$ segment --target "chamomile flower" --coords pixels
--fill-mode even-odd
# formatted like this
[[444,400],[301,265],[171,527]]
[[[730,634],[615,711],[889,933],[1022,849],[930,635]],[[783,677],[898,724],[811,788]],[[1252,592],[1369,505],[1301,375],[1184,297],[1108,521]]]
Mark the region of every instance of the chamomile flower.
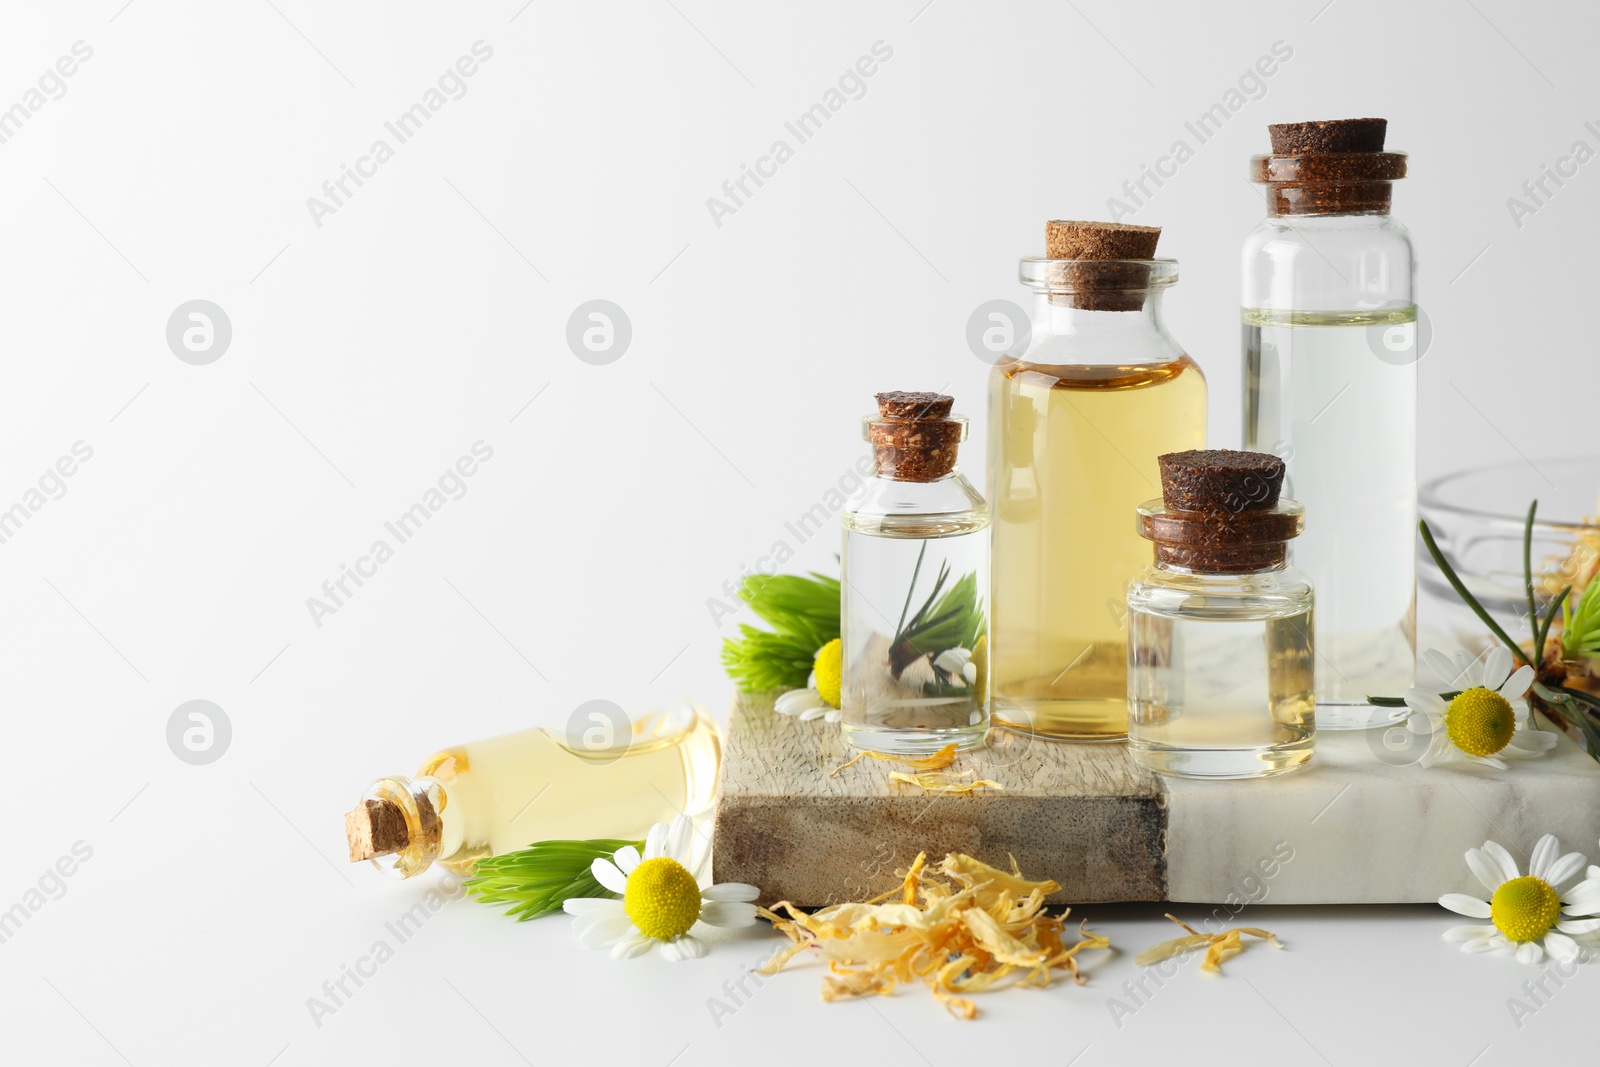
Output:
[[1534,670],[1525,664],[1513,672],[1510,651],[1496,646],[1481,662],[1461,652],[1453,659],[1431,648],[1423,656],[1431,669],[1458,693],[1448,701],[1440,694],[1415,688],[1408,691],[1404,701],[1413,711],[1409,725],[1413,732],[1430,736],[1430,741],[1419,762],[1425,767],[1458,758],[1506,770],[1506,760],[1539,757],[1557,744],[1555,733],[1531,727],[1526,695],[1534,679]]
[[565,911],[575,916],[574,928],[581,945],[609,949],[613,958],[632,958],[659,946],[669,960],[704,957],[707,946],[690,932],[697,922],[720,927],[741,927],[755,924],[758,888],[741,882],[702,886],[699,874],[706,856],[695,859],[692,821],[681,815],[671,824],[657,823],[649,831],[642,856],[633,845],[617,850],[612,859],[596,858],[590,869],[599,883],[622,899],[569,898],[562,904]]
[[1600,867],[1590,867],[1585,878],[1563,891],[1561,887],[1585,871],[1586,857],[1576,852],[1560,855],[1558,838],[1546,834],[1535,845],[1526,876],[1520,873],[1517,863],[1505,848],[1492,841],[1465,853],[1468,866],[1491,895],[1488,900],[1461,893],[1445,894],[1438,902],[1445,908],[1468,917],[1489,920],[1489,924],[1456,926],[1444,932],[1445,940],[1462,943],[1462,951],[1472,953],[1514,948],[1517,962],[1533,965],[1542,961],[1546,953],[1563,963],[1576,959],[1582,950],[1573,938],[1600,930],[1600,918],[1577,918],[1600,910]]
[[828,722],[837,722],[841,719],[842,662],[842,641],[836,637],[822,647],[816,655],[813,669],[805,689],[792,690],[780,695],[775,702],[775,710],[781,714],[798,716],[803,722],[823,718]]

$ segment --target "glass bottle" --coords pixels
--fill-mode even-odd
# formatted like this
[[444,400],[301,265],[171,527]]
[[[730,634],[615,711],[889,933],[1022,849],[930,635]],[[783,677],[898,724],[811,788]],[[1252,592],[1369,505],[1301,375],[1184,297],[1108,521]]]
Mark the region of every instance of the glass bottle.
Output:
[[579,707],[565,737],[539,727],[445,749],[424,760],[415,777],[389,776],[372,783],[345,818],[352,862],[368,859],[381,869],[408,879],[436,863],[456,874],[466,876],[477,859],[520,849],[540,840],[606,838],[643,839],[653,823],[669,821],[680,812],[693,816],[711,807],[722,750],[717,726],[703,707],[678,699],[630,720],[617,706],[599,700]]
[[1034,291],[1030,345],[1021,357],[998,364],[990,374],[988,488],[993,514],[992,714],[997,725],[1047,738],[1086,741],[1117,741],[1127,733],[1125,584],[1142,570],[1150,552],[1127,519],[1136,506],[1159,491],[1157,455],[1205,446],[1206,384],[1200,369],[1169,334],[1161,316],[1161,295],[1179,276],[1176,261],[1151,259],[1159,229],[1115,226],[1112,232],[1149,231],[1148,244],[1129,259],[1072,258],[1081,250],[1069,238],[1103,224],[1052,223],[1046,233],[1050,258],[1023,258],[1020,279]]
[[1245,240],[1243,251],[1244,448],[1278,454],[1287,462],[1286,491],[1316,517],[1291,556],[1317,587],[1318,722],[1321,729],[1356,729],[1388,725],[1409,712],[1367,705],[1367,695],[1402,693],[1413,684],[1415,667],[1417,372],[1418,347],[1414,257],[1409,234],[1390,214],[1392,182],[1406,175],[1406,155],[1383,151],[1384,119],[1272,126],[1273,154],[1253,158],[1251,178],[1265,188],[1268,216]]
[[933,393],[877,393],[878,413],[863,420],[863,437],[871,443],[877,471],[843,509],[841,727],[845,741],[857,747],[901,754],[927,754],[954,742],[962,750],[983,744],[988,726],[988,674],[989,514],[983,498],[956,467],[958,446],[967,436],[967,419],[951,413],[952,397]]
[[1155,543],[1155,564],[1128,587],[1130,753],[1143,767],[1172,776],[1215,779],[1263,777],[1296,769],[1312,759],[1315,726],[1313,589],[1307,578],[1286,563],[1286,542],[1300,533],[1304,517],[1300,504],[1279,496],[1284,464],[1273,456],[1213,450],[1162,457],[1165,495],[1137,508],[1139,533]]

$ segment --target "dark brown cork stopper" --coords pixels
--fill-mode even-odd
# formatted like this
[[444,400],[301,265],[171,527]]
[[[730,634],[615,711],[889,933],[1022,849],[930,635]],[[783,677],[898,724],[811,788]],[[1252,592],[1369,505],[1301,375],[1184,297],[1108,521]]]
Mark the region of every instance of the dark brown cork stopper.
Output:
[[1381,118],[1352,119],[1273,124],[1268,125],[1273,155],[1295,156],[1313,153],[1367,153],[1383,151],[1388,120]]
[[1108,311],[1134,311],[1142,308],[1149,281],[1149,265],[1130,261],[1153,260],[1161,227],[1073,220],[1049,220],[1046,227],[1046,257],[1052,260],[1073,261],[1060,263],[1051,272],[1050,284],[1066,291],[1051,293],[1050,302],[1087,310]]
[[1230,573],[1255,571],[1283,564],[1286,557],[1286,541],[1298,534],[1301,519],[1297,505],[1290,510],[1279,507],[1285,466],[1282,460],[1269,454],[1228,450],[1192,450],[1159,456],[1164,509],[1154,514],[1141,514],[1141,534],[1155,542],[1156,559],[1162,563],[1204,573]]
[[1384,151],[1387,121],[1378,117],[1268,125],[1273,154],[1252,157],[1251,180],[1267,187],[1269,213],[1276,215],[1335,214],[1379,214],[1389,212],[1393,181],[1406,176],[1406,154]]
[[880,415],[868,424],[868,435],[879,475],[904,481],[927,482],[943,477],[954,468],[960,443],[965,433],[965,420],[950,417],[953,401],[951,396],[929,392],[892,391],[876,395]]

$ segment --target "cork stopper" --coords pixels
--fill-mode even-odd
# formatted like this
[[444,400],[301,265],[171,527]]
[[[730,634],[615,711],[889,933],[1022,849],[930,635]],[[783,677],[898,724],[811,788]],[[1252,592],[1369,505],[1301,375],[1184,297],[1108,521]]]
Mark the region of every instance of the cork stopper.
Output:
[[1304,518],[1299,504],[1280,497],[1285,468],[1283,460],[1268,454],[1227,450],[1195,450],[1159,456],[1163,495],[1160,501],[1151,501],[1139,508],[1141,534],[1154,542],[1156,559],[1161,564],[1201,573],[1243,573],[1281,566],[1286,558],[1286,541],[1299,534]]
[[1268,125],[1273,154],[1252,157],[1251,180],[1267,186],[1269,211],[1274,215],[1387,213],[1390,207],[1393,181],[1406,175],[1406,154],[1384,151],[1387,119],[1359,118]]
[[353,810],[345,814],[345,826],[351,862],[358,862],[401,851],[409,844],[410,836],[402,808],[394,800],[378,799],[365,799]]
[[1050,260],[1073,261],[1055,265],[1050,280],[1052,286],[1066,291],[1050,293],[1050,302],[1086,310],[1109,311],[1136,311],[1143,307],[1150,274],[1148,263],[1136,262],[1152,260],[1161,231],[1160,227],[1075,220],[1049,220],[1046,226],[1046,255]]
[[1383,151],[1388,121],[1381,117],[1271,124],[1268,128],[1273,154],[1280,156],[1296,156],[1319,153],[1370,153]]
[[959,445],[966,435],[967,425],[965,418],[951,415],[954,397],[932,392],[891,391],[877,394],[878,416],[866,420],[866,439],[871,443],[878,474],[903,481],[928,482],[947,475],[955,466]]
[[1192,450],[1158,456],[1164,505],[1170,510],[1192,512],[1269,510],[1277,506],[1286,467],[1282,460],[1270,454],[1222,449]]

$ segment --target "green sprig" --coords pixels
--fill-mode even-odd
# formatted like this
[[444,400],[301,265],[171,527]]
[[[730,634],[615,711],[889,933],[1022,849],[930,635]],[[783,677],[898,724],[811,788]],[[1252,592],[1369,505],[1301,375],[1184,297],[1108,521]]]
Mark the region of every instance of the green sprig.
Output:
[[840,583],[837,579],[814,573],[808,576],[788,575],[751,575],[744,580],[738,594],[771,629],[767,631],[741,623],[739,638],[724,639],[721,662],[742,692],[756,692],[779,688],[800,688],[806,685],[818,649],[840,635]]
[[538,842],[525,849],[479,860],[475,866],[473,876],[464,883],[465,890],[485,904],[512,904],[504,913],[524,921],[562,910],[565,900],[573,898],[615,899],[616,895],[603,887],[591,874],[591,865],[596,858],[611,858],[616,851],[628,845],[643,849],[643,842],[618,839],[591,839],[587,840],[558,840]]

